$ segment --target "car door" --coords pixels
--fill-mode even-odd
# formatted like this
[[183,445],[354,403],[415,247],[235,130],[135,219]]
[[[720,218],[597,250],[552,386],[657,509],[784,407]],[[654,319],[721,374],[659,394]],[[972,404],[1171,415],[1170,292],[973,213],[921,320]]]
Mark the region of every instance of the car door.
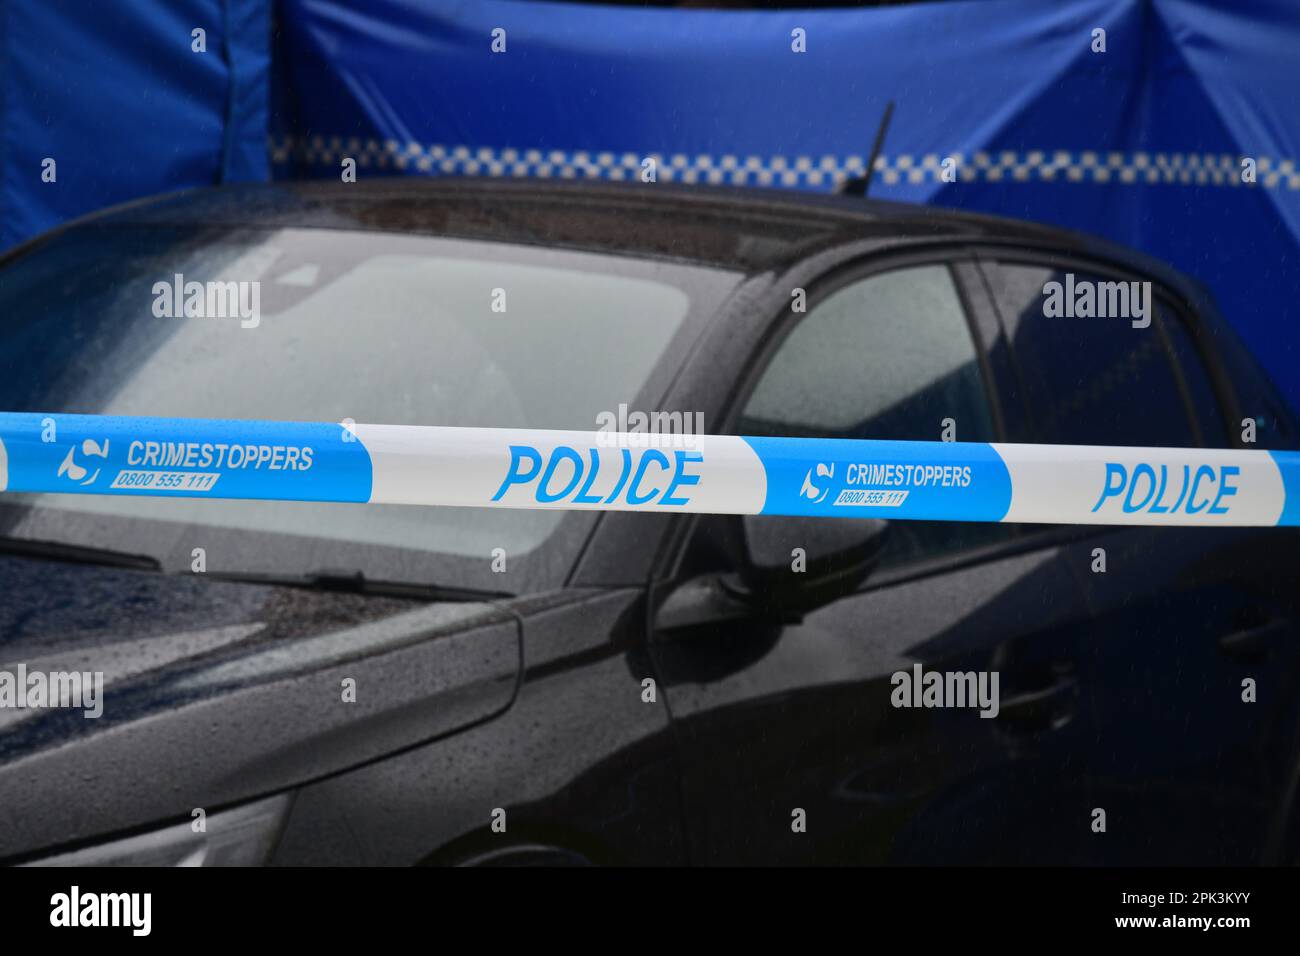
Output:
[[[1115,863],[1236,864],[1269,861],[1288,822],[1296,764],[1298,617],[1295,570],[1300,564],[1300,536],[1290,529],[1181,528],[1094,528],[1068,548],[1069,562],[1084,584],[1091,619],[1077,664],[1080,686],[1087,686],[1079,722],[1088,726],[1090,746],[1080,754],[1088,802],[1107,811],[1106,860]],[[1012,431],[1010,440],[1073,444],[1233,447],[1228,389],[1214,387],[1208,337],[1172,294],[1154,284],[1150,318],[1044,316],[1044,291],[1054,282],[1082,290],[1086,284],[1149,279],[1102,265],[999,250],[981,256],[1028,412]]]
[[[893,521],[881,563],[862,588],[792,622],[755,616],[655,631],[652,647],[673,719],[681,760],[684,811],[692,859],[700,863],[994,862],[1047,857],[1064,828],[1087,832],[1087,807],[1068,788],[1070,762],[1083,746],[1074,717],[1080,704],[1074,668],[1087,610],[1061,544],[1029,542],[1014,526]],[[1006,375],[1006,354],[989,352],[978,329],[990,323],[990,308],[977,272],[962,256],[879,263],[811,290],[808,312],[782,317],[740,391],[732,424],[738,434],[935,440],[955,428],[957,440],[989,441],[1002,435],[1004,412],[997,379]],[[998,707],[915,706],[895,693],[918,672],[982,676]],[[700,518],[660,592],[726,566],[724,517]]]

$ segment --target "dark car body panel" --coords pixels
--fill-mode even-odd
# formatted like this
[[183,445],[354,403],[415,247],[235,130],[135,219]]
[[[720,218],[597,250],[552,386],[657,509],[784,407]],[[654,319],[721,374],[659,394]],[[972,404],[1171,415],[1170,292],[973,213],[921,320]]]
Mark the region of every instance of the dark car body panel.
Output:
[[[490,718],[510,706],[520,677],[520,633],[517,615],[488,604],[433,604],[113,570],[0,558],[7,589],[6,642],[0,649],[0,667],[23,661],[30,669],[104,671],[104,714],[87,720],[77,711],[0,711],[0,794],[0,855],[10,856],[189,814],[189,806],[208,810],[304,783]],[[356,681],[356,703],[342,704],[342,679]]]
[[[576,601],[527,616],[525,647],[526,676],[515,704],[500,717],[449,738],[327,780],[302,791],[274,862],[287,865],[348,864],[464,863],[501,847],[564,847],[595,863],[681,863],[687,861],[680,828],[675,754],[665,707],[642,701],[642,680],[654,672],[642,640],[644,601],[635,589],[575,592]],[[502,836],[488,830],[489,813],[498,807],[507,811],[507,830]],[[436,837],[420,846],[423,833]]]

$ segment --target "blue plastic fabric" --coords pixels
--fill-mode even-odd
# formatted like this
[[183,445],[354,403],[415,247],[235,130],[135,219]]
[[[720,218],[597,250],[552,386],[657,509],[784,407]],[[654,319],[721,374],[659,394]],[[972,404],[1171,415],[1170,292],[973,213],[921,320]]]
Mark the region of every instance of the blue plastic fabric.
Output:
[[[1202,279],[1295,407],[1300,407],[1300,270],[1295,267],[1300,224],[1300,84],[1300,4],[1290,0],[1058,0],[977,0],[877,8],[749,12],[487,0],[284,0],[272,135],[278,176],[338,176],[342,156],[358,158],[358,174],[482,174],[639,179],[643,157],[657,156],[659,179],[828,189],[861,168],[888,100],[897,104],[872,195],[985,211],[1083,229],[1147,251]],[[1241,158],[1257,160],[1258,183],[1241,183]],[[943,182],[942,161],[960,157],[958,182]],[[806,53],[792,52],[794,30],[804,30]],[[1093,52],[1095,29],[1105,29],[1105,53]],[[496,29],[504,30],[505,53],[491,51]]]
[[[266,144],[270,82],[270,0],[114,0],[102,3],[73,0],[0,0],[0,243],[3,249],[80,214],[142,196],[189,187],[270,178]],[[192,51],[192,30],[205,30],[206,53]],[[43,160],[55,159],[55,182],[42,181]]]

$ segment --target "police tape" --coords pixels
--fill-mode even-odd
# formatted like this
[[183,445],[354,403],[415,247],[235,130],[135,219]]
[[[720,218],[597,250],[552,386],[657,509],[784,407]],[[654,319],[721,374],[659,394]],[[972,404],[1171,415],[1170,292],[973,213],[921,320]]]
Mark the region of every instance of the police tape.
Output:
[[0,492],[20,492],[412,504],[451,506],[1098,524],[1250,526],[1300,525],[1300,453],[1240,450],[684,435],[538,430],[0,413]]

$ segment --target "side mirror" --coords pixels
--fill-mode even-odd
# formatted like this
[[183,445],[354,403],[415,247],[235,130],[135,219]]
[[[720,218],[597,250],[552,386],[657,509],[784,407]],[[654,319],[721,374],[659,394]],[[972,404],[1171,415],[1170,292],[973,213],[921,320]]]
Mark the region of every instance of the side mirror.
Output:
[[710,575],[684,582],[668,596],[656,615],[656,629],[666,630],[758,615],[772,616],[785,620],[794,619],[855,591],[873,568],[883,548],[888,522],[883,520],[750,515],[720,520],[721,548],[734,572]]

